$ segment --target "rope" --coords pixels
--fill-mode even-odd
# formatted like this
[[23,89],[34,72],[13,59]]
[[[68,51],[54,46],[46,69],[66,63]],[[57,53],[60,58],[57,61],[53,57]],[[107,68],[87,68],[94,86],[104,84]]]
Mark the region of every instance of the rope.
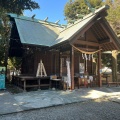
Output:
[[80,49],[79,49],[73,45],[71,44],[72,47],[82,53],[89,54],[94,54],[102,50],[103,49],[96,50],[98,51],[90,52],[84,51]]

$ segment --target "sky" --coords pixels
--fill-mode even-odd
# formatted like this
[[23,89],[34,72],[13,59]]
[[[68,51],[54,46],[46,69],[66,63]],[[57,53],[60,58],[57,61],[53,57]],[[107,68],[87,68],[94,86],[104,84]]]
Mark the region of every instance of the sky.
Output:
[[65,18],[64,13],[64,7],[69,0],[33,0],[36,2],[40,5],[40,9],[33,10],[32,12],[30,11],[26,11],[25,10],[24,15],[30,17],[35,14],[36,15],[35,18],[42,20],[43,20],[47,17],[48,17],[48,21],[53,22],[57,22],[55,21],[60,20],[60,22],[58,23],[62,24],[66,24],[67,22],[63,19]]

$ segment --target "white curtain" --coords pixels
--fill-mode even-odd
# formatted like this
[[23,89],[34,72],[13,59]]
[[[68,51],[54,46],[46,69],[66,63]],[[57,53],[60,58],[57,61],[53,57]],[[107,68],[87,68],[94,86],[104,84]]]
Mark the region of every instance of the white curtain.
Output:
[[71,80],[70,67],[70,61],[66,61],[67,67],[67,79],[68,87],[71,87]]

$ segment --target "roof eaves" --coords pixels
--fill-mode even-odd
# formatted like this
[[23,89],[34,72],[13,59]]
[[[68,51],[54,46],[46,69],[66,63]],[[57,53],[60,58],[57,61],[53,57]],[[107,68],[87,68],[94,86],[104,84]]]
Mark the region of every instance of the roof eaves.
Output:
[[119,51],[120,49],[120,41],[118,37],[113,30],[110,25],[107,21],[108,20],[104,19],[106,23],[109,28],[110,31],[113,35],[116,40],[116,42],[115,40],[117,47],[118,45]]
[[26,42],[22,43],[23,45],[36,46],[49,47],[48,45],[38,44],[31,44],[33,43],[29,44],[31,43],[24,43]]
[[49,49],[52,49],[63,45],[64,44],[68,44],[70,42],[68,41],[62,41],[62,42],[49,46]]

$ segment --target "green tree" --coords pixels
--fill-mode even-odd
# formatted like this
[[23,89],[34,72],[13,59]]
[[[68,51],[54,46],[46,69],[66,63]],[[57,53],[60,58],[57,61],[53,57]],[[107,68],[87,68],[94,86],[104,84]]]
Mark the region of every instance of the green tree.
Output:
[[15,57],[11,57],[13,58],[8,59],[9,68],[13,70],[16,70],[14,69],[19,70],[17,69],[21,68],[22,58]]
[[[91,12],[89,8],[88,10],[88,6],[85,2],[85,0],[69,0],[65,6],[64,10],[64,14],[66,18],[66,19],[68,22],[68,23],[74,20],[80,19],[81,18],[85,15]],[[96,9],[102,6],[102,0],[89,0],[90,6],[91,4],[91,9],[94,9],[92,8]]]
[[8,40],[7,40],[9,36],[10,30],[9,19],[6,15],[6,10],[5,9],[0,7],[0,49],[1,47],[0,52],[0,57],[1,55],[0,60],[0,65],[6,64],[5,63],[5,53],[8,46],[7,45]]
[[[104,4],[106,4],[110,6],[110,9],[108,9],[108,16],[106,17],[109,23],[118,37],[119,39],[120,37],[120,0],[105,0]],[[120,52],[118,55],[118,59],[117,57],[118,61],[117,60],[118,63],[118,70],[120,73]],[[106,62],[109,63],[109,59],[111,59],[111,55],[109,55],[108,59],[105,60],[105,58],[103,59],[103,63],[106,64]],[[112,66],[111,63],[112,63],[111,61],[110,66]]]
[[108,14],[107,19],[109,22],[111,26],[115,32],[118,37],[120,38],[120,0],[113,0],[115,1],[110,0],[106,0],[105,3],[106,5],[107,3],[110,7],[109,11],[108,9]]
[[24,10],[31,10],[40,8],[38,4],[39,3],[37,3],[33,0],[0,0],[0,65],[3,65],[7,67],[8,53],[9,43],[11,28],[11,24],[7,15],[7,13],[11,13],[22,14]]
[[90,3],[91,7],[96,9],[106,4],[110,6],[110,9],[108,9],[108,14],[107,19],[113,29],[118,37],[120,38],[120,0],[103,0],[105,1],[101,0],[69,0],[65,6],[64,10],[64,14],[68,23],[71,21],[78,19],[80,19],[81,16],[82,18],[82,16],[87,14],[90,13],[90,9],[88,9],[88,5],[86,5],[85,1],[88,1]]
[[39,4],[37,3],[33,0],[0,0],[0,8],[4,8],[7,12],[11,13],[12,11],[12,13],[23,14],[21,13],[25,10],[31,10],[39,8]]

